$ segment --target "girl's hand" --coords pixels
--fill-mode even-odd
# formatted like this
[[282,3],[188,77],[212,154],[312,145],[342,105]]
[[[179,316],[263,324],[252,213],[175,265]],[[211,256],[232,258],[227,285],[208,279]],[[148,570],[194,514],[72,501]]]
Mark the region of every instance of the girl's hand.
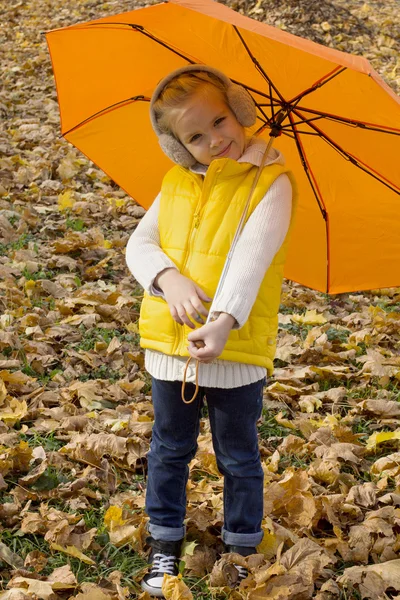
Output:
[[196,328],[189,317],[200,323],[204,323],[204,319],[200,316],[208,317],[208,310],[203,305],[202,301],[208,302],[212,301],[203,290],[190,279],[182,275],[174,268],[167,268],[156,277],[154,284],[162,290],[169,307],[171,315],[176,322],[182,325],[185,324],[192,329]]
[[[190,355],[201,362],[208,363],[220,356],[224,348],[231,330],[236,321],[232,315],[225,313],[221,313],[216,320],[211,322],[188,335],[189,344],[188,349]],[[194,342],[202,341],[205,346],[198,348]]]

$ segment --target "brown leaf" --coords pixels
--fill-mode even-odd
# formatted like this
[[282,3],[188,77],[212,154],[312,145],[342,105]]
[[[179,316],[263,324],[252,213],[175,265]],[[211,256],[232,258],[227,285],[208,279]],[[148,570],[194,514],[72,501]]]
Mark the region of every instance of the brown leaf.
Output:
[[400,589],[400,559],[397,559],[378,564],[363,566],[356,566],[345,569],[343,575],[338,578],[338,583],[343,584],[359,585],[364,598],[370,598],[375,600],[385,592],[388,588],[392,588],[399,593]]
[[0,541],[0,559],[14,568],[19,568],[23,567],[23,560],[16,554],[9,549],[7,545]]
[[244,567],[248,566],[245,558],[235,553],[230,553],[222,556],[220,560],[216,562],[212,570],[210,578],[210,586],[213,587],[225,587],[223,586],[233,587],[239,582],[239,572],[234,565],[237,564]]
[[216,558],[216,553],[215,549],[205,546],[196,546],[193,555],[185,555],[184,559],[185,563],[185,572],[188,576],[203,577],[208,573],[212,571]]
[[37,549],[28,553],[25,559],[24,564],[25,567],[32,567],[36,573],[40,573],[45,567],[48,561],[47,555]]

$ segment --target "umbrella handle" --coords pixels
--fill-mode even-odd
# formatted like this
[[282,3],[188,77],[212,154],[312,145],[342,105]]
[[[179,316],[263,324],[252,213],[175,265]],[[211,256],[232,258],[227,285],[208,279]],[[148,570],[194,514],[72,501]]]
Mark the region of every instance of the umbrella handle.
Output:
[[[185,395],[186,378],[187,374],[187,370],[191,361],[193,357],[189,357],[188,361],[186,363],[184,371],[181,392],[181,396],[182,400],[185,404],[189,404],[193,402],[197,396],[199,388],[198,381],[199,360],[196,361],[195,382],[196,387],[193,395],[190,400],[186,400]],[[195,342],[194,342],[197,348],[205,347],[205,344],[200,340]]]

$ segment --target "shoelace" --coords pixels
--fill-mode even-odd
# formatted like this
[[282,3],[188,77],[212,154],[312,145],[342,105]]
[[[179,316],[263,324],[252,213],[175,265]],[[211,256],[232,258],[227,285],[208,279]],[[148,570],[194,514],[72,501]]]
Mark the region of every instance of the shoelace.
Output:
[[153,558],[153,563],[152,567],[151,572],[155,572],[166,573],[170,575],[174,575],[174,571],[176,558],[175,556],[169,556],[162,554],[155,554]]
[[239,578],[240,580],[245,579],[248,575],[248,571],[246,568],[239,565],[235,564],[235,568],[238,570],[239,574]]

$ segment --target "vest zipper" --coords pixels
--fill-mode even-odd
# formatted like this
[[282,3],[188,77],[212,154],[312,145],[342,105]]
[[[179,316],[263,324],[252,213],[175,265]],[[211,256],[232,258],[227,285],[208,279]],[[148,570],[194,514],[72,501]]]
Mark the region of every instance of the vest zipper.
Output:
[[[201,221],[200,216],[204,203],[205,190],[208,192],[211,185],[210,180],[213,181],[214,170],[210,164],[204,179],[201,191],[200,200],[197,205],[194,213],[192,230],[191,230],[187,245],[186,255],[181,269],[181,273],[184,271],[189,257],[191,248],[193,244],[194,238]],[[186,345],[185,346],[184,327],[182,326],[177,326],[178,328],[177,342],[172,354],[185,349]],[[219,168],[216,172],[220,172]]]

